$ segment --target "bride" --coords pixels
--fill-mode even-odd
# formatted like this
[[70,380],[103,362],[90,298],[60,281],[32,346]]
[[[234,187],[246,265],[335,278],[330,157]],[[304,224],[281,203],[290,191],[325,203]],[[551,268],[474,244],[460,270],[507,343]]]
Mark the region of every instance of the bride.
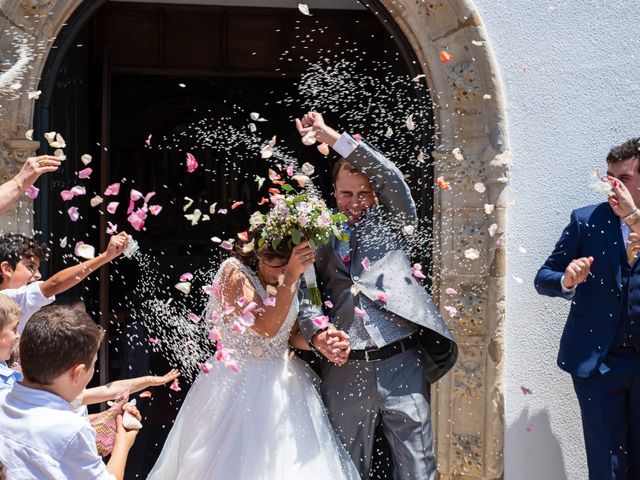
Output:
[[262,229],[258,226],[236,245],[235,256],[222,263],[214,279],[213,292],[205,314],[217,324],[218,347],[215,361],[210,360],[191,388],[180,410],[160,456],[148,478],[153,480],[168,479],[298,480],[303,479],[356,480],[360,478],[354,465],[333,431],[314,383],[315,375],[305,362],[289,354],[288,342],[297,348],[308,348],[296,325],[299,303],[303,298],[298,286],[300,277],[307,267],[314,264],[315,253],[306,241],[290,249],[284,240],[274,249],[269,241],[257,249]]

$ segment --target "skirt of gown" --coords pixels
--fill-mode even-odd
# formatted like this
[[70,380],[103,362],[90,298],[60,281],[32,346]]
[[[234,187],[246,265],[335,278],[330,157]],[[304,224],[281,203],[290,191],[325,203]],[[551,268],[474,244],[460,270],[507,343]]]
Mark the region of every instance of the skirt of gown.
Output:
[[219,362],[210,359],[213,369],[207,374],[201,373],[192,386],[179,412],[159,458],[148,478],[154,480],[166,479],[263,480],[360,480],[359,473],[333,430],[315,385],[315,374],[304,361],[284,355],[278,359],[243,359],[236,374]]

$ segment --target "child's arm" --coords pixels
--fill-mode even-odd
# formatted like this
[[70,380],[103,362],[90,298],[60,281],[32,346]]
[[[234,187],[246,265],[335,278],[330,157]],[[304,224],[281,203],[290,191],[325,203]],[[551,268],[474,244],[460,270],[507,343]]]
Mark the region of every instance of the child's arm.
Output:
[[[139,430],[131,430],[127,431],[122,424],[122,415],[118,415],[116,422],[117,422],[116,437],[113,449],[106,467],[107,471],[118,480],[123,480],[127,458],[130,450],[134,442]],[[126,409],[137,418],[141,421],[141,416],[135,407],[128,406]]]
[[95,404],[115,399],[118,393],[123,391],[127,391],[131,394],[135,393],[149,387],[162,385],[171,382],[181,375],[178,369],[173,369],[163,376],[146,376],[114,381],[102,386],[85,389],[83,396],[82,405],[88,405]]
[[106,251],[94,258],[63,270],[55,274],[48,279],[40,283],[40,290],[45,297],[50,297],[63,292],[77,285],[95,270],[116,258],[123,252],[128,240],[128,235],[124,232],[120,232],[119,234],[111,237]]
[[300,350],[305,350],[309,351],[311,349],[308,343],[305,338],[301,333],[297,322],[292,329],[289,339],[289,345],[294,348]]

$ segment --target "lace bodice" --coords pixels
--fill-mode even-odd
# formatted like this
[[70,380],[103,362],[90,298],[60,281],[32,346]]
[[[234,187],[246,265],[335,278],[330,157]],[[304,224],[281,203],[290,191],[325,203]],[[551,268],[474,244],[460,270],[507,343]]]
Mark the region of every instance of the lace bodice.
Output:
[[239,318],[238,307],[235,312],[225,313],[238,304],[239,298],[227,298],[224,287],[232,283],[240,282],[252,288],[256,294],[253,299],[258,305],[256,309],[264,308],[263,302],[268,295],[258,278],[255,272],[235,258],[231,258],[224,261],[217,272],[213,283],[219,287],[219,294],[212,294],[207,309],[206,318],[219,317],[217,324],[217,330],[224,348],[233,352],[233,356],[239,360],[244,358],[267,359],[281,358],[288,350],[288,341],[291,330],[297,318],[299,307],[299,301],[297,295],[294,297],[287,317],[274,337],[265,337],[251,328],[247,328],[244,332],[238,331],[234,324]]

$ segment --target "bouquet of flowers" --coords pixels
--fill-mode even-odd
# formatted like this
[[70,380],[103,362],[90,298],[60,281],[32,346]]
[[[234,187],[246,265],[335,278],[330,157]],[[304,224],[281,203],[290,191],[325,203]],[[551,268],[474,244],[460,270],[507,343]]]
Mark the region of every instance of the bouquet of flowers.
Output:
[[[306,239],[312,248],[316,248],[329,242],[332,235],[339,239],[349,241],[341,226],[348,219],[342,213],[332,213],[321,198],[308,192],[297,193],[291,185],[285,184],[281,187],[285,194],[271,195],[271,201],[274,205],[267,215],[256,211],[250,218],[251,230],[263,225],[262,235],[258,242],[258,250],[268,243],[274,250],[284,241],[289,242],[289,246],[297,245]],[[321,306],[322,302],[313,265],[304,272],[304,277],[312,303],[317,306]]]

